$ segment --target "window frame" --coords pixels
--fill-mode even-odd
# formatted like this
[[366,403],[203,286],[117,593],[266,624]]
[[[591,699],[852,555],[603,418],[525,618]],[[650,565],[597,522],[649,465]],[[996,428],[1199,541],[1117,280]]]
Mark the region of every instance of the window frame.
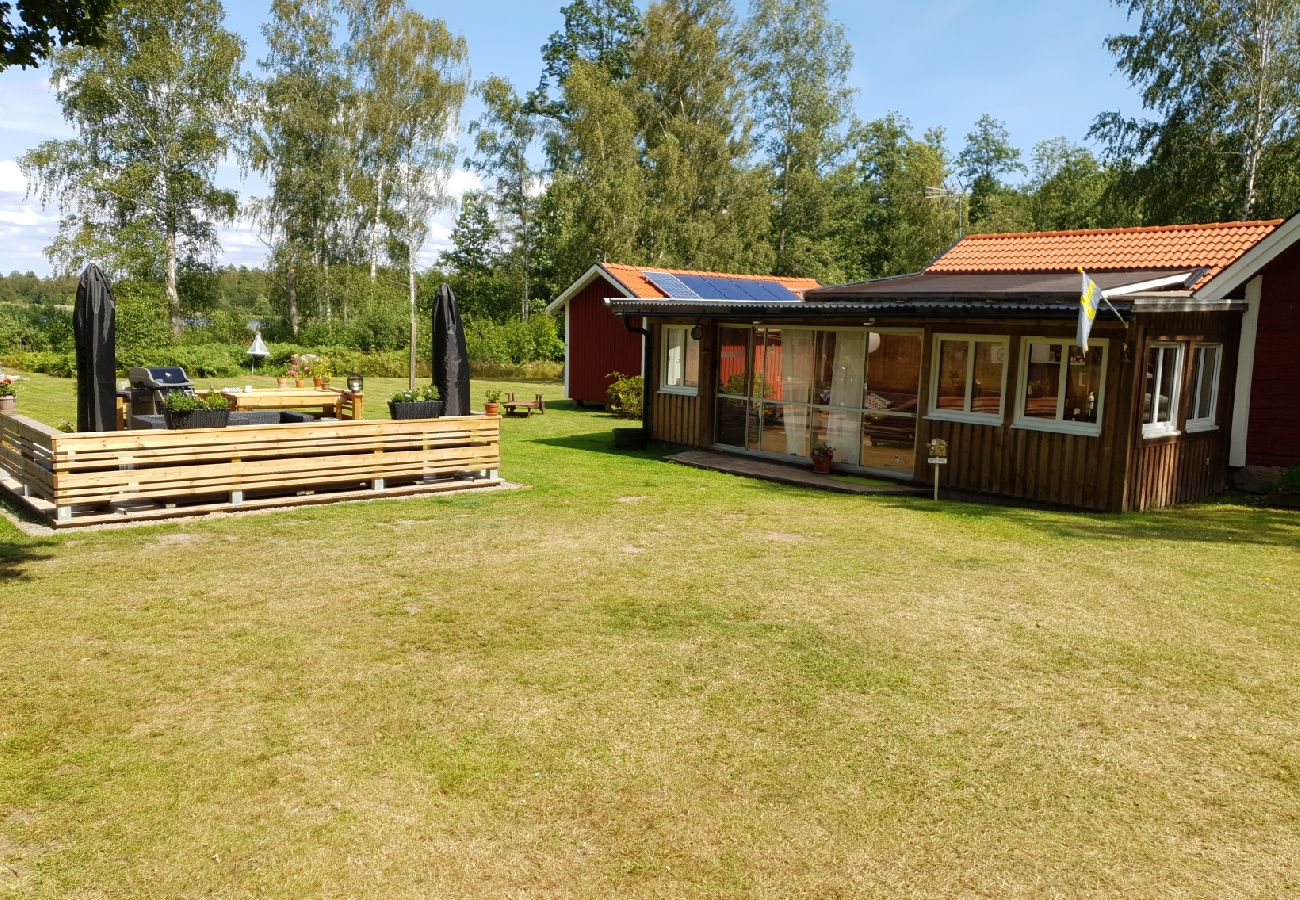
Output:
[[[1224,346],[1221,342],[1205,341],[1192,343],[1190,349],[1192,358],[1191,403],[1185,426],[1186,432],[1204,432],[1218,429],[1217,415],[1220,396],[1220,392]],[[1214,350],[1214,371],[1211,384],[1210,410],[1208,416],[1194,416],[1200,405],[1201,393],[1201,381],[1197,367],[1198,363],[1198,353],[1202,350]]]
[[[1182,433],[1179,425],[1187,347],[1187,343],[1182,341],[1162,340],[1153,340],[1146,346],[1147,360],[1154,350],[1174,349],[1176,379],[1173,390],[1170,395],[1169,420],[1149,423],[1145,420],[1145,412],[1143,408],[1142,433],[1143,439],[1154,439],[1176,436]],[[1164,370],[1162,362],[1156,381],[1152,388],[1152,411],[1158,414],[1158,399],[1160,386],[1164,383]],[[1141,371],[1144,382],[1142,396],[1143,407],[1145,404],[1145,388],[1146,366],[1145,361]]]
[[[661,342],[658,393],[688,396],[698,396],[700,375],[700,356],[698,348],[696,353],[697,369],[695,375],[696,384],[692,386],[685,384],[687,373],[688,346],[690,342],[699,343],[691,335],[694,325],[664,324],[661,329]],[[669,335],[673,332],[683,332],[685,339],[682,348],[682,362],[681,375],[683,383],[679,385],[669,384],[667,380],[669,375],[669,357],[671,342]]]
[[[1003,335],[935,333],[932,343],[928,405],[925,419],[961,422],[975,424],[1000,425],[1004,422],[1006,413],[1006,390],[1010,357],[1010,336]],[[974,383],[975,343],[1001,344],[1004,355],[999,396],[999,408],[997,414],[970,411]],[[958,342],[963,341],[968,344],[967,359],[966,387],[963,410],[940,409],[937,405],[939,384],[940,353],[942,341]]]
[[1057,400],[1057,418],[1051,420],[1025,415],[1025,405],[1028,382],[1028,367],[1030,363],[1030,349],[1033,344],[1056,344],[1064,347],[1060,367],[1068,372],[1069,363],[1068,348],[1077,345],[1074,337],[1022,336],[1019,350],[1020,360],[1018,364],[1016,401],[1014,408],[1013,427],[1037,431],[1072,434],[1099,438],[1101,434],[1105,405],[1107,370],[1109,359],[1109,340],[1104,338],[1091,338],[1088,345],[1102,349],[1101,380],[1096,399],[1096,423],[1080,422],[1062,419],[1065,390],[1065,378],[1060,378]]

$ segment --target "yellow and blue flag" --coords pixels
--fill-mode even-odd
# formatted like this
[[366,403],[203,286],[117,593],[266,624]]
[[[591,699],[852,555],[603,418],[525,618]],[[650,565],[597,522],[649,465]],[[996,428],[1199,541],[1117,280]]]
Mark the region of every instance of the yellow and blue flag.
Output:
[[1097,313],[1099,303],[1104,297],[1104,293],[1096,283],[1087,276],[1081,266],[1078,270],[1082,277],[1082,283],[1076,340],[1076,345],[1086,352],[1088,349],[1088,340],[1093,323]]

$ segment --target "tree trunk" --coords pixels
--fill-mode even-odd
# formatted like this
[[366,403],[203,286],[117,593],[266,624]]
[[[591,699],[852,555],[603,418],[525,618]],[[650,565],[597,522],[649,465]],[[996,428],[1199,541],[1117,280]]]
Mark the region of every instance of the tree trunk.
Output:
[[295,267],[291,264],[287,269],[286,278],[286,286],[288,309],[288,319],[292,335],[296,338],[299,333],[299,312],[298,305]]
[[370,229],[369,242],[370,268],[370,280],[373,285],[377,278],[379,236],[385,177],[386,173],[385,168],[380,166],[377,178],[376,203]]
[[166,274],[165,289],[173,338],[180,338],[182,329],[179,298],[177,284],[177,237],[174,230],[168,230],[166,237]]
[[409,389],[414,391],[416,384],[418,321],[416,299],[415,257],[413,248],[408,244],[408,294],[410,309],[410,346],[409,369]]

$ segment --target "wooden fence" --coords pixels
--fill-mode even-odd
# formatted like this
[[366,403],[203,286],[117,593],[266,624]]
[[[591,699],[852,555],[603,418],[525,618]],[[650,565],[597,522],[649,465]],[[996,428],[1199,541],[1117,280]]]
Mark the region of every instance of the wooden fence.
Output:
[[212,429],[150,430],[102,433],[62,433],[21,415],[0,414],[0,483],[52,523],[61,526],[201,514],[216,511],[475,488],[500,484],[500,418],[475,416],[414,420],[325,421]]

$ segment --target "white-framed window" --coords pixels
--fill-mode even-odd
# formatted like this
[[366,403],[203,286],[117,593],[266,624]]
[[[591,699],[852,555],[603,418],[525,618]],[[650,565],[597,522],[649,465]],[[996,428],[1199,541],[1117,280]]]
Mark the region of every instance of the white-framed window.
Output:
[[1108,341],[1094,338],[1086,352],[1069,339],[1031,337],[1022,339],[1015,421],[1016,427],[1093,436],[1100,435],[1104,397],[1104,384]]
[[1178,411],[1180,403],[1185,344],[1173,342],[1156,342],[1151,344],[1148,352],[1144,378],[1143,401],[1143,438],[1151,438],[1178,434]]
[[996,336],[940,334],[935,336],[932,366],[929,417],[986,424],[1000,424],[1002,420],[1009,338]]
[[1222,353],[1222,344],[1192,344],[1192,364],[1191,399],[1186,426],[1187,431],[1203,431],[1216,429],[1216,421]]
[[699,374],[699,342],[691,336],[692,326],[666,325],[663,329],[663,348],[661,364],[660,392],[696,395],[698,390]]

